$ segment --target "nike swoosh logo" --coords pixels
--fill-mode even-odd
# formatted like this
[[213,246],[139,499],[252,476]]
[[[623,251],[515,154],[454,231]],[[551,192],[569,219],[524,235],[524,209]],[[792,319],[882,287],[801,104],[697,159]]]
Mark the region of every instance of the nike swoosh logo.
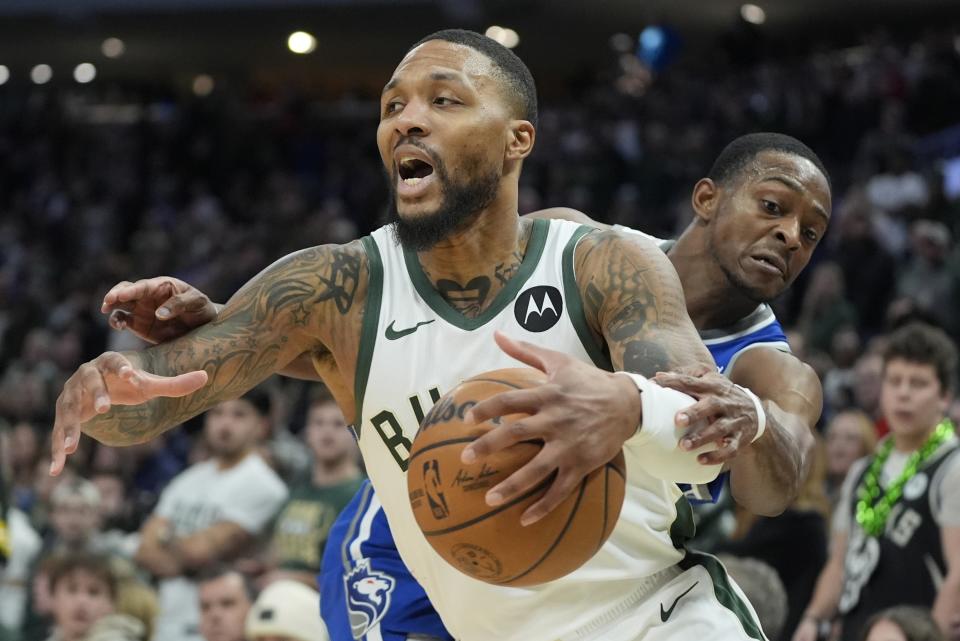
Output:
[[410,328],[395,330],[394,327],[395,321],[392,321],[385,331],[385,337],[389,340],[396,340],[413,333],[420,327],[427,324],[433,323],[436,319],[433,319],[421,322]]
[[662,602],[660,606],[660,613],[661,621],[665,623],[671,616],[679,600],[685,596],[698,585],[699,581],[697,581],[675,599],[669,609],[665,610],[664,609]]

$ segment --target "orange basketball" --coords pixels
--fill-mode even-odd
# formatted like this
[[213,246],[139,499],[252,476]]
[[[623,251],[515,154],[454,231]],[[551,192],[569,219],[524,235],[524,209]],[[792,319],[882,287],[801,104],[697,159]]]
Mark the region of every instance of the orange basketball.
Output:
[[[580,567],[594,555],[609,536],[620,515],[625,489],[625,460],[622,452],[607,464],[589,474],[566,500],[538,522],[524,528],[519,521],[524,511],[544,495],[553,477],[516,499],[495,507],[486,505],[485,493],[533,458],[543,446],[541,441],[522,442],[468,466],[459,462],[462,449],[496,425],[491,422],[476,425],[464,423],[465,412],[476,403],[501,392],[537,386],[545,381],[545,375],[529,367],[493,371],[468,379],[438,401],[424,419],[412,446],[407,473],[409,496],[417,522],[430,544],[446,561],[473,578],[497,585],[528,586],[557,579]],[[510,415],[498,420],[508,422],[524,415]]]

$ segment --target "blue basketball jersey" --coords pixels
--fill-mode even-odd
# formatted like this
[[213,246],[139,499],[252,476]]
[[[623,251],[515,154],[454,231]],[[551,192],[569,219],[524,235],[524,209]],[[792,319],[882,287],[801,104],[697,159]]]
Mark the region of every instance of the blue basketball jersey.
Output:
[[[332,641],[406,641],[408,635],[430,636],[452,641],[422,588],[412,576],[400,558],[385,515],[369,481],[365,481],[355,497],[340,515],[329,533],[318,580],[321,597],[321,613]],[[728,372],[739,355],[750,349],[763,346],[789,352],[789,346],[781,326],[769,305],[760,305],[755,311],[728,328],[701,332],[701,337],[713,356],[720,372]],[[703,503],[717,501],[727,474],[723,474],[708,485],[680,485],[689,501]]]

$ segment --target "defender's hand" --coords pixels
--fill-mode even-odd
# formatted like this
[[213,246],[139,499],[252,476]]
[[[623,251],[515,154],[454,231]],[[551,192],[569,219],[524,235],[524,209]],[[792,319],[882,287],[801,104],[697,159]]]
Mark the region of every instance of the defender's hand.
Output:
[[543,440],[544,446],[533,459],[487,493],[486,500],[489,505],[500,505],[532,488],[555,473],[556,477],[545,495],[525,512],[520,520],[525,526],[542,518],[567,497],[586,475],[613,459],[621,449],[625,440],[635,433],[641,418],[640,395],[634,383],[627,377],[605,372],[562,353],[513,340],[498,332],[495,341],[509,355],[548,374],[548,382],[537,387],[501,393],[479,403],[468,412],[468,420],[480,422],[515,413],[529,414],[527,418],[497,426],[464,449],[462,460],[467,464],[522,441]]
[[750,444],[757,432],[759,418],[753,401],[750,396],[720,373],[695,366],[691,369],[682,369],[672,372],[660,372],[652,380],[663,387],[669,387],[697,399],[696,404],[676,414],[676,425],[682,429],[694,425],[680,442],[680,447],[689,451],[713,442],[717,443],[719,449],[699,455],[698,462],[709,465],[719,464],[734,458],[740,449]]
[[153,344],[161,343],[180,337],[194,328],[208,323],[217,317],[218,308],[204,293],[185,282],[171,277],[155,277],[134,282],[122,281],[111,288],[104,298],[101,312],[110,314],[109,323],[112,328],[120,331],[128,329],[140,338]]
[[128,358],[117,352],[106,352],[95,359],[82,365],[66,382],[56,402],[56,416],[53,430],[51,446],[53,459],[49,473],[55,476],[62,471],[67,455],[76,451],[81,432],[81,425],[98,415],[108,412],[112,405],[138,405],[158,397],[178,397],[190,394],[207,383],[207,373],[201,369],[172,377],[157,376],[135,367]]

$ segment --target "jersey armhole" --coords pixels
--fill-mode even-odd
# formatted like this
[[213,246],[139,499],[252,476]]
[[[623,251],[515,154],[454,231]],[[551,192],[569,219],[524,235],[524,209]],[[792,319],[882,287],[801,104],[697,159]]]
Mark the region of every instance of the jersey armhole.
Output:
[[361,331],[354,387],[355,411],[356,415],[353,427],[358,440],[361,432],[364,395],[368,380],[376,341],[383,291],[383,268],[380,253],[375,241],[370,235],[360,240],[368,259],[369,280],[365,306],[361,323]]
[[597,367],[609,371],[614,371],[605,346],[599,345],[588,326],[585,315],[584,306],[576,280],[574,263],[576,248],[583,237],[596,230],[588,226],[582,225],[572,233],[564,249],[562,256],[562,278],[568,316],[586,352]]

